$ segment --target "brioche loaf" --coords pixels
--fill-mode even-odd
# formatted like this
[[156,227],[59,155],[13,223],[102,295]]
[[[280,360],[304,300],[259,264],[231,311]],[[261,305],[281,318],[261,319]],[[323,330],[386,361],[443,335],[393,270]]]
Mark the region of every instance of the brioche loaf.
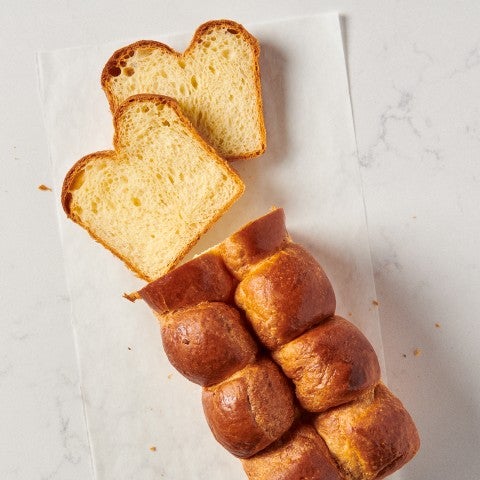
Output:
[[114,117],[115,132],[114,151],[95,152],[79,160],[66,175],[62,191],[62,202],[64,210],[71,219],[83,227],[97,240],[119,257],[141,278],[151,281],[168,271],[193,245],[197,240],[232,204],[243,193],[244,185],[238,176],[197,133],[173,99],[156,95],[138,95],[129,98],[117,108]]
[[257,40],[239,24],[228,20],[209,21],[198,28],[189,46],[184,53],[178,53],[166,45],[153,41],[138,41],[115,52],[105,65],[101,78],[102,86],[107,96],[112,112],[128,97],[134,94],[151,93],[166,95],[177,99],[183,111],[203,137],[226,159],[246,158],[260,155],[265,149],[266,139],[262,108],[260,78],[258,61],[259,47]]
[[[351,322],[334,315],[335,297],[330,283],[324,271],[306,251],[292,242],[286,230],[283,210],[277,209],[247,226],[207,252],[143,288],[138,293],[154,310],[160,321],[163,342],[167,347],[170,360],[186,371],[186,376],[203,385],[203,403],[206,419],[216,439],[227,449],[242,460],[244,469],[251,480],[371,480],[383,478],[411,459],[419,448],[419,439],[414,423],[399,400],[381,383],[378,360],[368,340]],[[186,278],[199,280],[185,287],[185,293],[180,293],[179,282]],[[199,365],[194,375],[182,366],[190,363]],[[165,328],[173,319],[183,319],[178,328]],[[225,284],[223,290],[214,279],[215,274]],[[211,375],[218,362],[218,375]],[[224,354],[226,363],[218,361]],[[201,273],[202,267],[211,270]],[[239,353],[245,347],[245,356]]]

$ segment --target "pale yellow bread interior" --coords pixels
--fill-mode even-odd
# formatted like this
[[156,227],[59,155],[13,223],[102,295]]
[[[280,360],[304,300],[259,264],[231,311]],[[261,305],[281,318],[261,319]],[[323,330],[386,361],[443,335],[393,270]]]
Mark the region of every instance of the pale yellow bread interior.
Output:
[[85,228],[91,235],[118,256],[141,277],[150,282],[171,269],[193,245],[202,233],[210,227],[243,192],[244,186],[236,173],[201,138],[181,112],[175,101],[169,98],[153,95],[138,95],[129,99],[117,109],[114,120],[115,126],[114,151],[97,152],[80,159],[66,176],[62,193],[62,203],[68,216]]
[[258,63],[259,50],[258,41],[240,25],[231,21],[222,20],[209,22],[199,27],[186,51],[182,55],[161,43],[153,41],[140,41],[116,51],[105,66],[102,75],[102,85],[113,113],[128,96],[141,93],[153,93],[165,95],[175,98],[186,115],[205,139],[226,159],[254,157],[264,152],[266,143],[262,106],[259,68]]

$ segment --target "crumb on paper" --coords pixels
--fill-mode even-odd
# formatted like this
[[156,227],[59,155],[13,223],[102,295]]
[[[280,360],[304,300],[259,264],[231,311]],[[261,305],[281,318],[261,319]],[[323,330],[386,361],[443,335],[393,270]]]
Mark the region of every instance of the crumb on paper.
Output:
[[413,352],[413,355],[416,357],[420,356],[422,352],[421,349],[417,348],[415,348]]
[[402,354],[403,358],[406,358],[408,356],[404,353]]
[[413,214],[412,219],[416,219],[417,217],[418,216],[414,215]]
[[157,450],[156,446],[152,446],[148,449],[150,449],[150,451],[155,452]]
[[352,317],[350,316],[352,316],[352,312],[348,312],[348,316]]
[[169,374],[168,374],[167,378],[170,379],[172,378],[173,374],[171,373]]
[[126,293],[125,291],[123,294],[123,297],[133,303],[134,302],[139,299],[140,299],[140,296],[138,292]]
[[374,306],[378,306],[379,304],[379,302],[378,301],[374,299],[373,301],[372,299],[372,303]]
[[132,349],[130,346],[128,347],[127,347],[130,352]]
[[51,191],[53,190],[49,187],[43,184],[40,184],[38,187],[39,190],[46,191]]
[[440,323],[436,322],[435,325],[436,328],[441,328],[441,327]]

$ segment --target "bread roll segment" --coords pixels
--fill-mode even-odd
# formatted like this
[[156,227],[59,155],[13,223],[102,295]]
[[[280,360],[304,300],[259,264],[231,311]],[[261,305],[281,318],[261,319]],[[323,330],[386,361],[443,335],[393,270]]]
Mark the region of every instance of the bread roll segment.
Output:
[[242,465],[250,480],[339,480],[343,479],[324,442],[311,425],[305,424],[299,424],[290,430],[286,435],[259,454],[247,459],[242,459]]
[[384,384],[380,383],[373,389],[355,401],[330,410],[317,416],[314,421],[315,428],[325,441],[330,451],[348,479],[361,480],[379,480],[391,474],[413,458],[420,446],[420,440],[414,422],[402,404]]
[[164,314],[190,306],[194,306],[207,301],[232,302],[235,287],[237,283],[226,268],[221,257],[214,253],[206,253],[178,267],[167,274],[148,284],[137,293],[157,314]]
[[196,306],[183,309],[161,318],[161,331],[164,350],[173,366],[183,375],[191,381],[203,386],[213,385],[225,379],[255,360],[255,356],[257,352],[257,344],[247,330],[238,310],[224,303],[216,302],[206,302]]
[[236,278],[240,280],[245,277],[250,270],[252,268],[261,261],[283,248],[290,240],[285,223],[285,215],[283,209],[274,209],[270,213],[259,218],[247,224],[240,230],[226,238],[219,246],[219,250],[224,261],[227,267]]
[[380,368],[378,360],[373,348],[368,340],[357,327],[350,322],[338,316],[334,316],[283,346],[272,353],[274,359],[282,368],[284,372],[294,383],[296,387],[296,396],[302,406],[310,412],[320,412],[354,399],[370,388],[376,385],[380,379]]
[[264,358],[238,372],[221,384],[204,389],[202,397],[203,406],[207,421],[217,441],[233,454],[239,457],[249,457],[266,447],[288,430],[294,419],[294,411],[293,395],[289,384],[279,369],[271,360]]
[[264,345],[272,350],[293,339],[335,313],[335,296],[330,281],[323,270],[313,257],[300,246],[291,242],[287,246],[255,266],[243,279],[238,285],[235,295],[235,301],[245,312],[256,333]]

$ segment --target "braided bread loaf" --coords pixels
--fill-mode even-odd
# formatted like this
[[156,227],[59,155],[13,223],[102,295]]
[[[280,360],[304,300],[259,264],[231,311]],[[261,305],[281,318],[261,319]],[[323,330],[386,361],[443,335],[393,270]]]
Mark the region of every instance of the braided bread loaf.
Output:
[[286,230],[283,210],[277,208],[231,236],[219,245],[144,287],[136,294],[147,302],[159,318],[164,349],[172,365],[187,378],[203,387],[202,401],[206,419],[216,439],[233,454],[242,459],[244,469],[251,480],[370,480],[383,478],[399,468],[414,456],[419,447],[419,438],[413,421],[400,402],[381,382],[378,359],[368,340],[353,324],[335,314],[335,295],[326,274],[311,255],[291,240]]

